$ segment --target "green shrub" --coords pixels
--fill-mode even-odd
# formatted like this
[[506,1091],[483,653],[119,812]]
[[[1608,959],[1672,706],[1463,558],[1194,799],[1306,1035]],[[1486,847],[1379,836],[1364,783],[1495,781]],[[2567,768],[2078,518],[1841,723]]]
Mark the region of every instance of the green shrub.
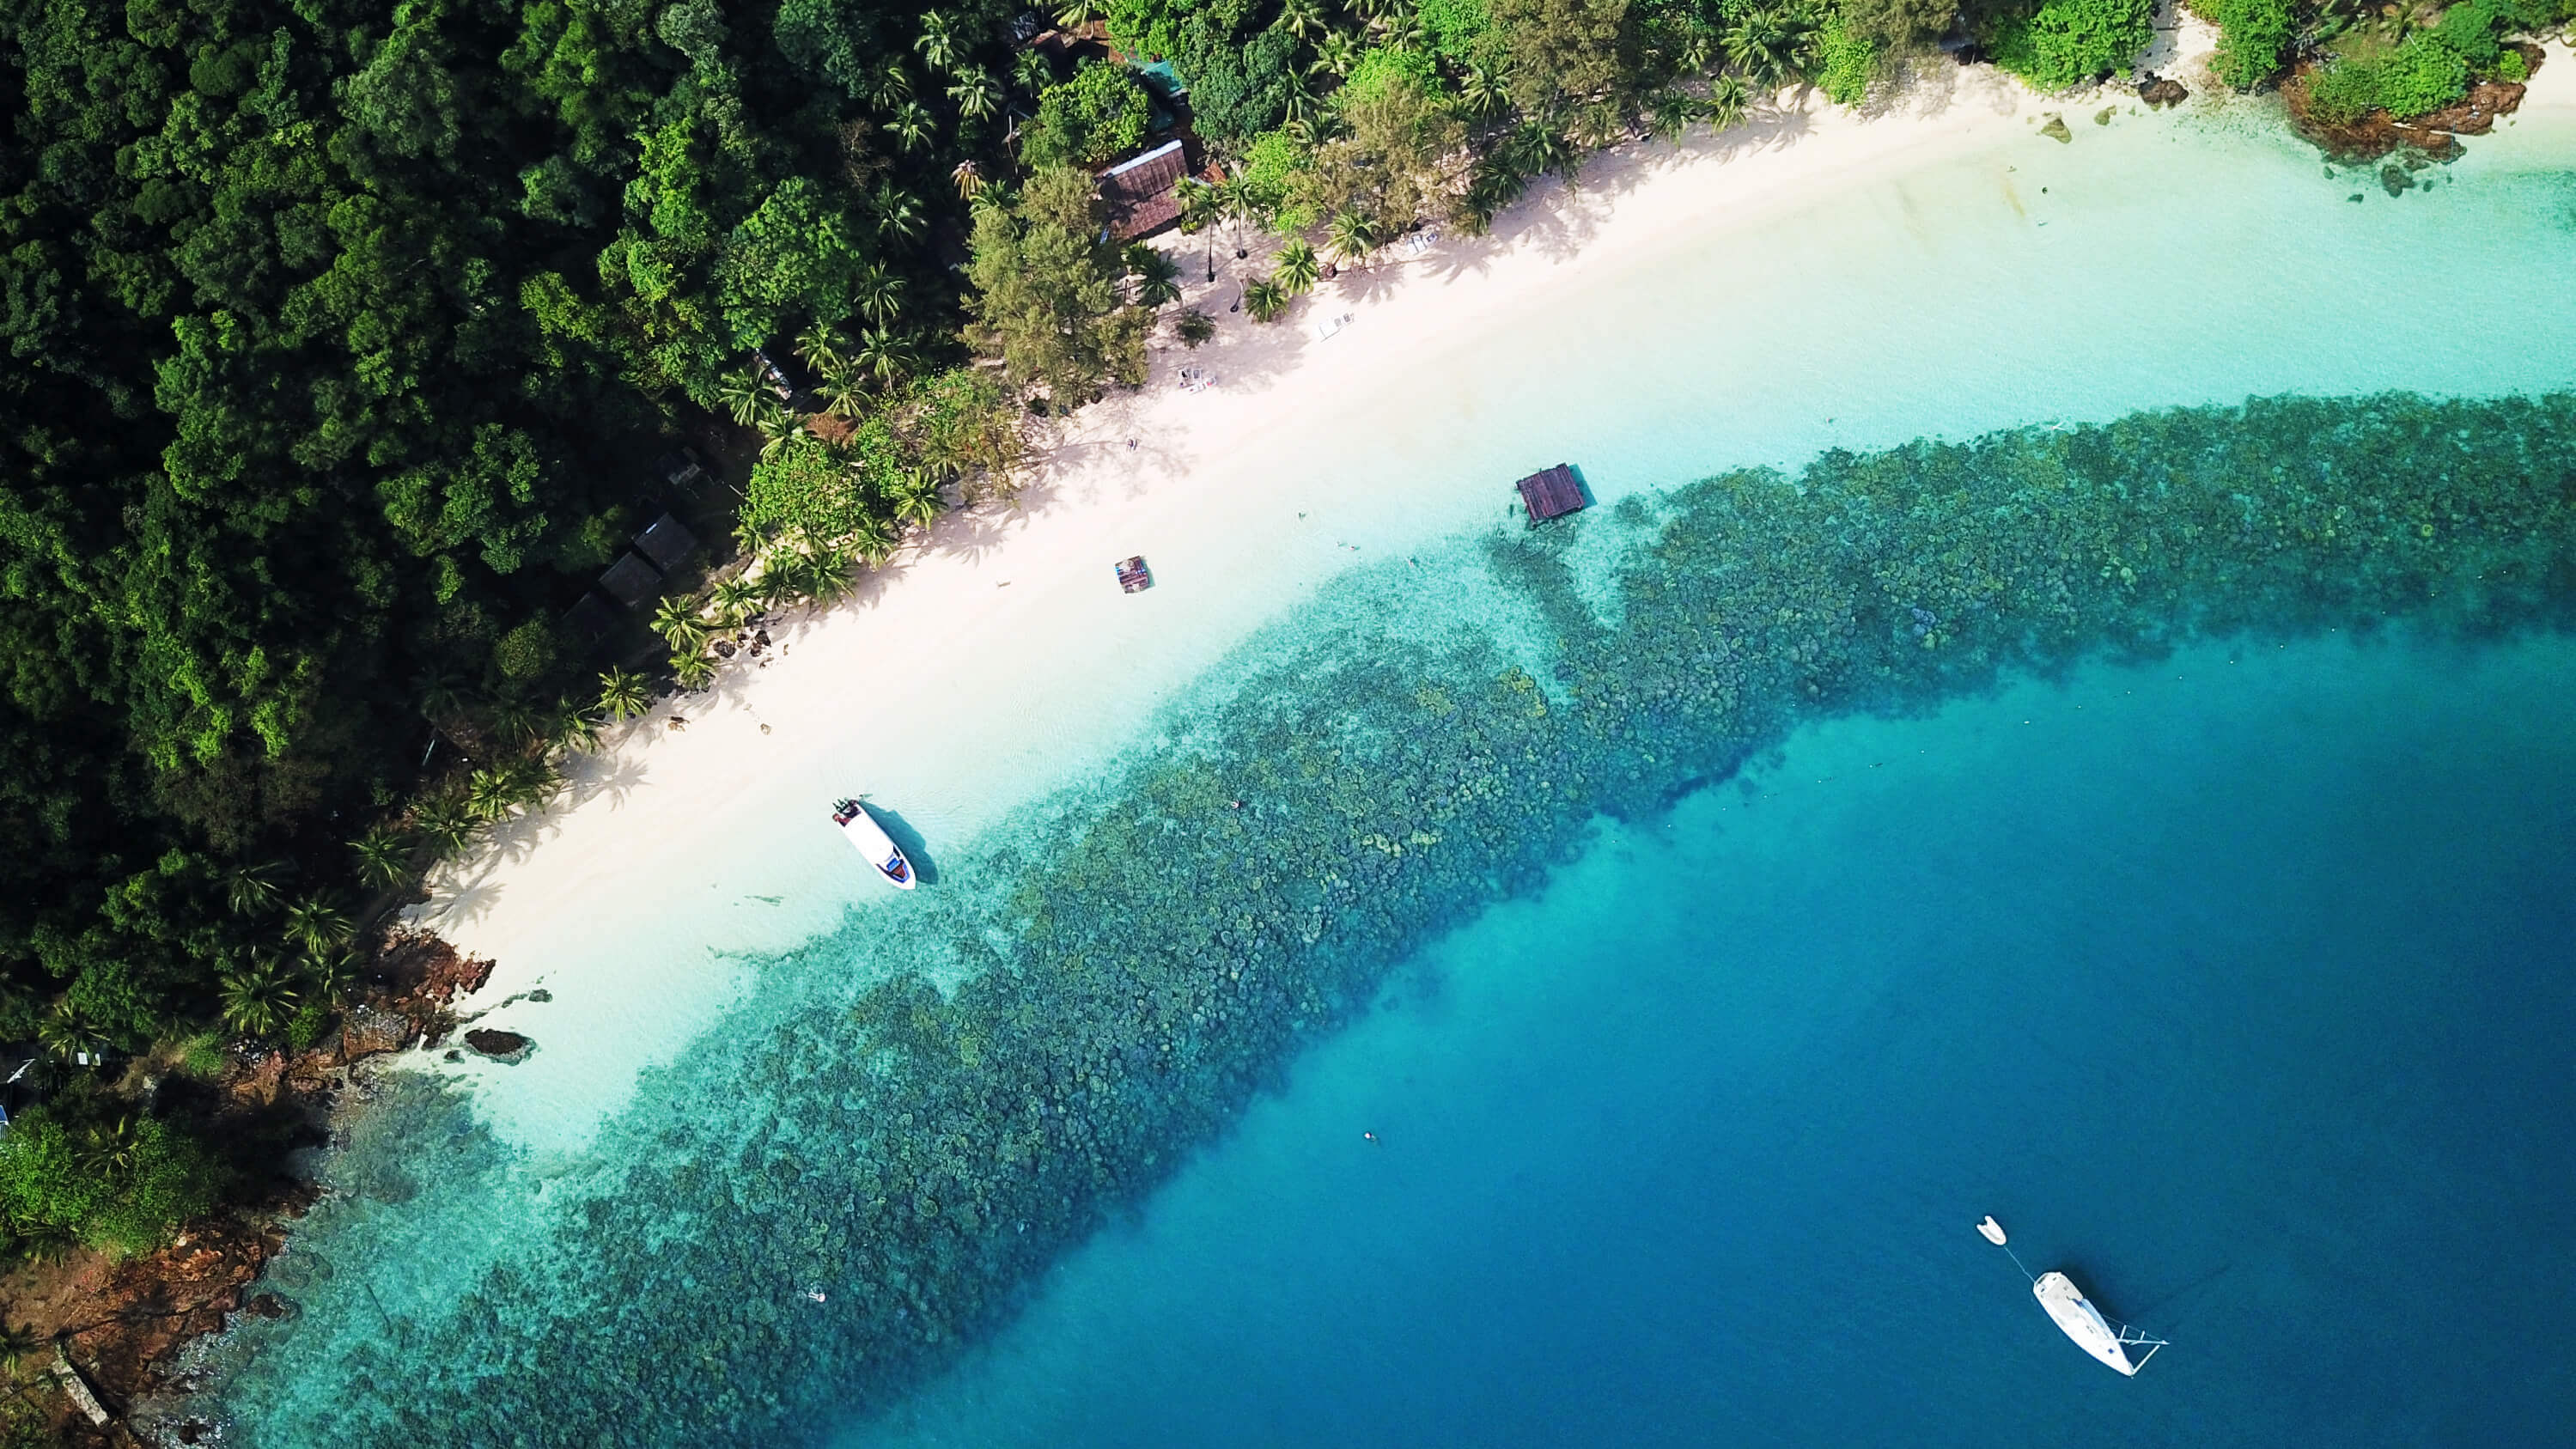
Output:
[[1485,0],[1422,0],[1418,12],[1433,49],[1441,56],[1462,66],[1470,62],[1472,42],[1492,28],[1492,22]]
[[2274,76],[2281,68],[2283,55],[2298,30],[2287,0],[2206,0],[2198,7],[2222,29],[2211,70],[2223,83],[2240,90],[2249,90]]
[[1368,50],[1353,68],[1337,95],[1337,99],[1347,102],[1374,99],[1395,86],[1409,86],[1427,95],[1437,95],[1442,87],[1436,64],[1428,54],[1408,48],[1382,47]]
[[1023,160],[1031,170],[1060,165],[1097,167],[1134,148],[1143,140],[1151,111],[1151,100],[1141,83],[1120,66],[1095,61],[1084,66],[1071,81],[1047,87],[1041,95],[1039,109],[1023,138]]
[[0,1141],[0,1219],[41,1233],[69,1233],[95,1248],[136,1253],[159,1245],[179,1225],[213,1208],[223,1183],[223,1172],[206,1145],[182,1125],[145,1116],[83,1119],[77,1110],[67,1116],[46,1105],[21,1114]]
[[309,1050],[321,1039],[331,1020],[332,1013],[327,1004],[317,998],[305,1002],[288,1024],[286,1035],[287,1046],[292,1052],[303,1052]]
[[2128,66],[2152,40],[2153,0],[2050,0],[2032,15],[2006,21],[1993,36],[1991,47],[1996,64],[2044,90],[2067,89]]
[[2470,63],[2437,35],[2427,32],[2410,37],[2379,66],[2379,104],[2402,120],[2435,111],[2465,96],[2470,80]]
[[2509,83],[2518,84],[2527,80],[2530,72],[2526,61],[2521,52],[2509,49],[2502,51],[2494,67],[2493,74],[2496,79]]
[[544,618],[532,618],[505,633],[494,647],[494,660],[501,673],[512,680],[529,680],[543,676],[552,666],[556,657],[556,646],[551,627]]
[[2477,0],[2450,6],[2427,34],[2459,55],[2473,71],[2483,72],[2495,65],[2501,50],[2497,31],[2512,25],[2511,19]]
[[1818,44],[1819,62],[1815,78],[1818,87],[1833,103],[1854,108],[1862,103],[1880,62],[1880,47],[1875,41],[1855,35],[1838,16],[1821,30]]

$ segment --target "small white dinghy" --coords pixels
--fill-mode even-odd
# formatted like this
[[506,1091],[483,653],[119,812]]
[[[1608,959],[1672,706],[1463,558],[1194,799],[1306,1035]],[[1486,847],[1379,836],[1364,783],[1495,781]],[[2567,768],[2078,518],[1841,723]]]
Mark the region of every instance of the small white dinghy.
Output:
[[833,818],[851,844],[883,879],[898,889],[912,890],[916,883],[916,875],[907,858],[859,800],[845,799],[835,803]]
[[[2145,1337],[2124,1326],[2114,1326],[2089,1302],[2062,1271],[2054,1271],[2032,1278],[2034,1295],[2056,1325],[2091,1356],[2125,1376],[2134,1376],[2167,1341]],[[2008,1242],[2003,1228],[1991,1214],[1976,1226],[1988,1241],[2002,1247]],[[2146,1353],[2133,1361],[2127,1352],[2132,1348],[2146,1348]],[[2017,1255],[2005,1250],[2021,1266]]]

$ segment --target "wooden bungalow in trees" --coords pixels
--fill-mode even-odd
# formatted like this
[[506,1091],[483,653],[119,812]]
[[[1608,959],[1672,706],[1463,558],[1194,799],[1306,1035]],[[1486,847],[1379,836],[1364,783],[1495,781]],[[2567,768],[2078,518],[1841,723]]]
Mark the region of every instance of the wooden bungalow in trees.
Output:
[[665,512],[632,539],[634,550],[644,556],[660,573],[667,574],[677,567],[697,545],[694,536],[669,513]]
[[1532,526],[1580,510],[1588,505],[1581,484],[1569,465],[1562,463],[1519,480],[1517,486]]
[[595,642],[604,637],[616,627],[616,617],[611,607],[594,591],[584,594],[562,617],[563,627],[575,636],[586,641]]
[[1184,142],[1176,138],[1098,174],[1099,193],[1108,215],[1111,238],[1122,243],[1146,236],[1177,220],[1182,209],[1176,186],[1188,173]]
[[661,573],[635,552],[630,551],[624,555],[600,577],[599,588],[628,608],[633,608],[657,592],[661,582]]

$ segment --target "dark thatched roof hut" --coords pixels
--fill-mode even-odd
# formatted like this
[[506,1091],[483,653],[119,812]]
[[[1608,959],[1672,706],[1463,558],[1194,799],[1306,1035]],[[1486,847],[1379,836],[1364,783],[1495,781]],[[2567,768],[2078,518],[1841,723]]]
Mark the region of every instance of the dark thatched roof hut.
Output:
[[1113,239],[1123,242],[1142,237],[1176,221],[1181,205],[1176,187],[1188,171],[1183,142],[1177,139],[1099,173],[1099,193],[1106,207]]

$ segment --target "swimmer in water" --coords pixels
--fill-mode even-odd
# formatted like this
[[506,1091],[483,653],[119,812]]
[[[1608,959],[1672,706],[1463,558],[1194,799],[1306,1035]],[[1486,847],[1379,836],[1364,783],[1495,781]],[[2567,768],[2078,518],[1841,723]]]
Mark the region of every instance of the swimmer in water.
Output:
[[1379,1140],[1373,1131],[1363,1131],[1363,1139],[1375,1145]]

